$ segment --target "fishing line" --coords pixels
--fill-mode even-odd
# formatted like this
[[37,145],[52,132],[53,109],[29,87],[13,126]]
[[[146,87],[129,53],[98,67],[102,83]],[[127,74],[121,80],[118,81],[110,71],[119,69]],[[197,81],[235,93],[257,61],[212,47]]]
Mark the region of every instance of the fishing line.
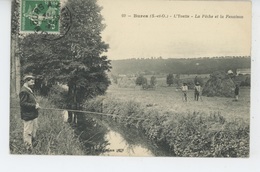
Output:
[[[144,120],[148,118],[140,118],[130,117],[120,116],[113,114],[104,113],[100,112],[87,111],[79,110],[67,109],[51,108],[41,108],[38,110],[47,110],[62,111],[68,111],[82,113],[94,114],[99,115],[109,116],[112,117],[121,118],[136,119],[142,119]],[[21,108],[19,107],[9,107],[12,108]]]

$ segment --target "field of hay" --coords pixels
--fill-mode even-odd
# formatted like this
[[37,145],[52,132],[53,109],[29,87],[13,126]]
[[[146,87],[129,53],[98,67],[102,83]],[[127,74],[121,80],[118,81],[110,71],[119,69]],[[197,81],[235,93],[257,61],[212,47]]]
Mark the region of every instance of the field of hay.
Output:
[[201,101],[194,101],[194,91],[189,89],[188,94],[188,101],[183,103],[182,96],[182,92],[174,87],[158,87],[153,90],[143,90],[139,87],[131,88],[121,88],[116,85],[111,85],[107,92],[107,97],[111,97],[117,99],[128,100],[132,100],[140,103],[147,106],[147,108],[154,108],[159,110],[168,111],[173,111],[178,113],[193,112],[198,112],[207,114],[214,113],[219,113],[228,120],[228,119],[235,120],[242,120],[249,123],[250,115],[250,88],[246,87],[241,87],[240,90],[239,100],[234,102],[234,98],[216,97],[201,97]]

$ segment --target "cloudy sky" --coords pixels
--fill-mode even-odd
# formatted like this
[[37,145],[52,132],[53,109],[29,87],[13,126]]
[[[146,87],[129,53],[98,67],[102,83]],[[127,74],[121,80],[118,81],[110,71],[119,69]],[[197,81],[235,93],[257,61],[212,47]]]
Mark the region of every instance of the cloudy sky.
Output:
[[[189,1],[146,0],[98,0],[98,3],[103,7],[102,14],[104,18],[104,22],[107,26],[102,34],[104,41],[110,45],[110,48],[106,54],[109,59],[146,58],[152,57],[175,58],[186,58],[210,56],[249,56],[251,47],[250,45],[251,39],[251,4],[244,1],[222,2],[224,1],[199,1],[195,2]],[[150,17],[151,14],[158,15],[165,14],[165,18]],[[133,16],[136,15],[148,15],[148,18],[138,18]],[[243,16],[243,18],[226,18],[227,15],[232,16]],[[185,16],[189,18],[179,17],[178,15]],[[214,18],[206,18],[210,15]],[[225,18],[220,18],[221,14]],[[122,17],[125,13],[126,17]]]

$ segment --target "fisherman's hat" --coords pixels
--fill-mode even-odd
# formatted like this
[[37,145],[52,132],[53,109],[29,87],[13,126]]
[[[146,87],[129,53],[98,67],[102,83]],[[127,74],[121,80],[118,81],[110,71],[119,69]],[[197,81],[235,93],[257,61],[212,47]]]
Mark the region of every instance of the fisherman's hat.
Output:
[[31,75],[27,74],[29,75],[25,75],[23,78],[24,82],[25,81],[30,78],[34,79],[35,77]]

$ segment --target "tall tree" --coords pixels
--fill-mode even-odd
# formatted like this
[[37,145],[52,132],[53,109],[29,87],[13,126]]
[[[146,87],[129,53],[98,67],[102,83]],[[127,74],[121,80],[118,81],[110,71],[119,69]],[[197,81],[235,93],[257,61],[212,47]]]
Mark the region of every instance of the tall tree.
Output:
[[156,77],[154,76],[153,75],[150,79],[150,85],[153,87],[155,87],[157,83]]
[[174,78],[173,74],[168,74],[166,80],[166,84],[167,82],[168,86],[171,86],[174,82]]
[[[22,47],[23,51],[21,54],[22,71],[25,73],[31,72],[40,77],[45,79],[50,83],[60,83],[67,84],[69,88],[68,95],[70,104],[80,104],[87,99],[99,95],[104,94],[110,83],[107,74],[111,67],[110,62],[106,56],[102,56],[102,53],[107,51],[108,45],[102,41],[101,32],[104,28],[104,24],[102,24],[102,17],[100,13],[101,9],[97,4],[96,0],[68,0],[62,11],[68,11],[67,15],[61,15],[61,22],[60,26],[61,32],[65,33],[62,37],[55,39],[51,39],[51,35],[48,35],[48,39],[41,34],[32,34],[25,36],[22,42]],[[69,26],[65,19],[70,14],[70,19]],[[69,27],[70,28],[68,32],[63,31]],[[53,38],[58,37],[53,34]],[[74,108],[81,108],[78,106]]]

